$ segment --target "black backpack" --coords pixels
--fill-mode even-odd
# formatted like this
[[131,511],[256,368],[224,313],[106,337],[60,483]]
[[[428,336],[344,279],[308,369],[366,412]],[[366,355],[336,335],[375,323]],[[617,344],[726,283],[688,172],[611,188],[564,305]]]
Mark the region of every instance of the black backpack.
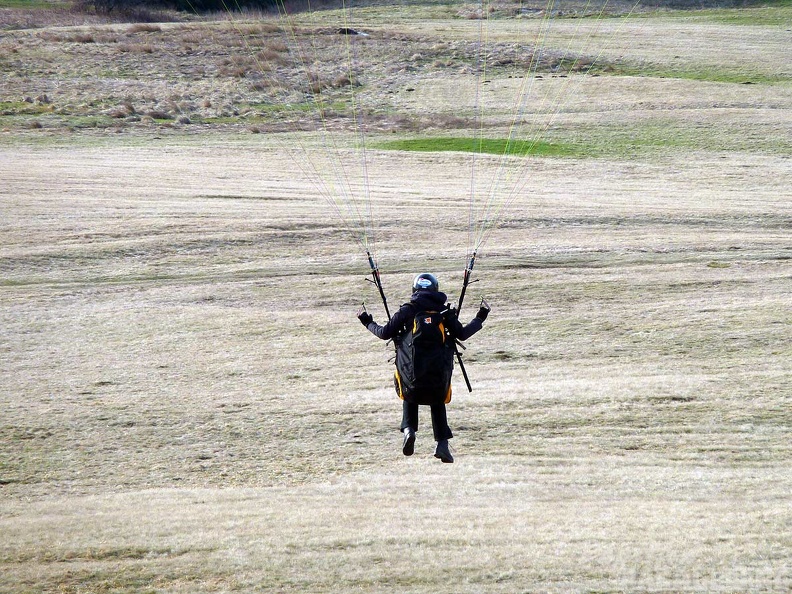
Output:
[[429,404],[448,403],[451,398],[451,378],[453,370],[454,339],[448,332],[445,312],[419,311],[414,316],[412,328],[405,328],[395,340],[396,346],[396,369],[394,381],[397,394],[404,400],[419,404]]

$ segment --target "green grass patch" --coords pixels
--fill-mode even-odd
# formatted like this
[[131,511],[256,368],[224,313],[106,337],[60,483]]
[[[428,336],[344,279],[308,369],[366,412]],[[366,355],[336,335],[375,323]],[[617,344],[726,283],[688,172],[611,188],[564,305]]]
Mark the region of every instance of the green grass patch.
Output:
[[707,67],[703,65],[675,69],[657,65],[647,64],[642,66],[624,65],[608,68],[608,73],[623,76],[645,76],[659,78],[677,79],[735,84],[782,84],[792,82],[792,76],[781,72],[771,74],[766,72]]
[[29,115],[37,115],[50,112],[51,110],[50,106],[43,104],[38,104],[21,101],[12,102],[6,101],[0,101],[0,116]]
[[559,138],[562,142],[565,134],[572,134],[581,154],[595,158],[647,158],[688,151],[731,152],[742,152],[758,154],[792,155],[792,145],[783,133],[767,128],[758,128],[747,130],[738,124],[694,125],[669,119],[660,119],[633,126],[603,126],[581,127],[565,132],[559,132]]
[[672,13],[673,18],[681,18],[694,22],[713,22],[723,24],[741,26],[763,26],[788,27],[792,21],[792,0],[771,0],[764,5],[747,8],[731,9],[705,9],[697,11],[681,11]]
[[422,152],[446,152],[450,151],[483,154],[523,156],[588,158],[593,159],[651,159],[686,151],[735,152],[739,151],[760,154],[792,155],[792,146],[783,134],[774,134],[771,130],[758,129],[748,132],[738,125],[694,126],[672,120],[660,119],[646,122],[640,125],[577,127],[567,130],[556,130],[538,142],[519,140],[510,142],[506,139],[478,139],[467,137],[440,137],[408,138],[386,141],[374,144],[374,148]]
[[44,0],[0,0],[0,8],[12,8],[35,9],[49,9],[51,8],[67,6],[67,3],[63,2],[55,2]]
[[575,145],[553,142],[498,139],[484,139],[453,137],[433,137],[431,138],[403,139],[381,143],[378,148],[393,150],[424,152],[467,152],[481,154],[487,154],[521,156],[542,156],[556,157],[577,156],[581,152]]
[[108,116],[96,115],[88,115],[86,116],[71,116],[63,121],[62,125],[71,127],[76,129],[97,128],[108,128],[118,123],[116,122],[118,121]]

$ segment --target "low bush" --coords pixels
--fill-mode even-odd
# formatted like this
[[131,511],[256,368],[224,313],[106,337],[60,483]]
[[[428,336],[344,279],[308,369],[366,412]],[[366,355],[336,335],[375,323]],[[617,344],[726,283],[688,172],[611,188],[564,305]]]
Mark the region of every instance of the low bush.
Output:
[[150,44],[130,44],[127,43],[118,45],[118,52],[125,53],[150,54],[154,53],[154,47]]
[[155,120],[172,120],[173,116],[165,111],[156,109],[148,112],[148,116]]
[[137,23],[132,25],[131,25],[127,31],[129,33],[157,32],[160,32],[162,29],[159,25],[150,23]]

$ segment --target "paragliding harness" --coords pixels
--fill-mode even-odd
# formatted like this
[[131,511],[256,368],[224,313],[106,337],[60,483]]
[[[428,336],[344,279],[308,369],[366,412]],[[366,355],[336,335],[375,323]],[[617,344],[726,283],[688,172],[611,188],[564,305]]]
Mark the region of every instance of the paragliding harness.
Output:
[[[464,273],[463,286],[456,310],[449,307],[441,312],[427,311],[418,311],[413,318],[413,328],[404,328],[394,340],[396,348],[396,369],[394,377],[395,390],[401,399],[420,404],[448,403],[451,399],[451,378],[453,370],[453,358],[457,359],[468,390],[472,393],[472,387],[465,368],[459,347],[465,348],[460,342],[450,335],[447,322],[450,317],[456,318],[463,302],[466,290],[471,281],[470,277],[477,252],[473,252]],[[371,254],[367,252],[373,279],[366,279],[377,286],[388,318],[391,318],[378,269]]]
[[451,402],[451,380],[455,350],[455,343],[447,328],[447,316],[451,310],[447,309],[441,312],[418,310],[414,316],[411,328],[404,328],[394,340],[396,347],[396,370],[394,376],[394,386],[400,398],[409,402],[428,405]]

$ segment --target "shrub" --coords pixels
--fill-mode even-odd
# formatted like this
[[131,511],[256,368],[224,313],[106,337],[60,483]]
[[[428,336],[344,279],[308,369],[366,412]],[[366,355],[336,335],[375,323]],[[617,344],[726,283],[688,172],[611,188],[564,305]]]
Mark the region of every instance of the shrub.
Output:
[[186,46],[199,45],[199,46],[207,41],[203,35],[196,33],[189,33],[184,35],[181,39],[181,43]]
[[162,30],[160,26],[156,24],[146,23],[137,23],[130,26],[127,33],[155,32],[159,32]]
[[150,110],[147,115],[152,118],[156,120],[169,120],[173,119],[173,116],[166,112],[161,110]]
[[289,52],[289,46],[284,42],[279,40],[275,40],[268,43],[267,48],[268,49],[274,52],[281,53],[285,53]]
[[93,35],[89,33],[79,33],[71,36],[71,41],[79,43],[94,43],[95,39]]
[[154,47],[149,44],[120,44],[118,47],[118,51],[122,53],[131,53],[150,54],[154,53]]
[[272,50],[265,48],[256,54],[256,58],[257,62],[261,63],[276,62],[281,63],[285,62],[281,54]]
[[351,79],[346,75],[341,75],[335,79],[331,85],[335,88],[341,88],[347,86],[349,86],[353,84]]

